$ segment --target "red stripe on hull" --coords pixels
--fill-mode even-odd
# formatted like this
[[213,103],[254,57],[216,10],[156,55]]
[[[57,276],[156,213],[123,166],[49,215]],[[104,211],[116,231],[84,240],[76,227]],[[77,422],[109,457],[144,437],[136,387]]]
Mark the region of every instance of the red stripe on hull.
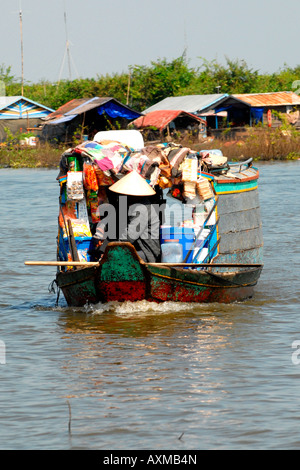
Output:
[[146,297],[146,289],[145,282],[141,281],[115,281],[105,282],[101,281],[101,285],[98,288],[100,296],[103,300],[107,302],[112,301],[121,301],[119,302],[128,301],[135,301],[144,300]]

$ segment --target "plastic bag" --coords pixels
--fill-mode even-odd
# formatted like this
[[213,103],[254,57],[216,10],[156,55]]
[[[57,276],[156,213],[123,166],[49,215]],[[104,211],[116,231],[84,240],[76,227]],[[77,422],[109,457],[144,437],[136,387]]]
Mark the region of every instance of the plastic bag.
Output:
[[94,166],[85,162],[83,166],[83,177],[84,187],[86,190],[97,191],[99,187],[98,183]]
[[67,194],[68,200],[78,200],[76,201],[83,199],[84,195],[83,180],[83,173],[81,172],[68,172],[67,177]]

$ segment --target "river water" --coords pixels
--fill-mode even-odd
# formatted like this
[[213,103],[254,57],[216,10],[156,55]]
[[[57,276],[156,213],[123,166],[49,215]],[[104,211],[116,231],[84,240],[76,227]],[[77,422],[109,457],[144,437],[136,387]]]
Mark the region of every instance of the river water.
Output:
[[0,366],[1,388],[0,413],[0,449],[135,449],[203,450],[218,449],[300,449],[300,310],[300,161],[279,163],[260,163],[260,196],[265,245],[264,256],[265,267],[253,298],[243,303],[202,305],[152,304],[145,303],[100,305],[80,309],[68,308],[61,296],[56,307],[56,294],[49,293],[48,288],[55,276],[55,267],[24,267],[24,260],[55,260],[58,206],[57,170],[0,170],[1,246],[0,299]]

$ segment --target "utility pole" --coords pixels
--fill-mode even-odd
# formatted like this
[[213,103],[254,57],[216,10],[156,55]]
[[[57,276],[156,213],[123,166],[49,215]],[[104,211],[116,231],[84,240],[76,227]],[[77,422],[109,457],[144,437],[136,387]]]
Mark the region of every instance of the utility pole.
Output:
[[127,97],[126,104],[129,105],[130,94],[131,78],[131,68],[129,67],[128,81],[127,92]]

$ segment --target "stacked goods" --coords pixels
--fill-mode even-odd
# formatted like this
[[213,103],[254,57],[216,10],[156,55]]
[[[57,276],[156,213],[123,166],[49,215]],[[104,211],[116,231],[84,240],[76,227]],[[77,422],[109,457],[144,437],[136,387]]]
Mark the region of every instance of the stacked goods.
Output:
[[[73,149],[69,149],[62,157],[60,166],[61,172],[59,179],[64,178],[68,172],[83,172],[84,189],[96,193],[100,187],[108,187],[123,175],[135,170],[153,187],[158,186],[163,189],[181,185],[183,190],[184,183],[200,183],[196,185],[186,184],[186,194],[204,187],[203,180],[198,181],[197,176],[203,164],[207,168],[207,155],[197,153],[186,147],[171,143],[147,146],[137,151],[119,142],[111,141],[96,142],[92,141],[86,141]],[[77,191],[80,195],[81,189],[74,184],[75,198]],[[227,160],[219,155],[219,159]]]
[[198,160],[196,154],[191,154],[186,157],[183,162],[182,167],[182,181],[185,182],[192,182],[196,183],[197,179],[198,171]]
[[[59,236],[59,259],[70,260],[70,231],[68,227],[69,219],[81,260],[89,260],[88,253],[88,247],[96,228],[97,223],[101,222],[100,211],[101,204],[108,202],[107,195],[107,189],[124,175],[132,171],[139,173],[153,189],[168,189],[171,196],[194,207],[202,201],[207,201],[215,197],[211,182],[206,178],[201,177],[201,170],[206,170],[210,160],[218,157],[220,164],[226,158],[219,155],[215,156],[197,153],[188,148],[172,143],[167,143],[147,146],[139,150],[135,150],[120,142],[106,140],[101,142],[91,141],[86,141],[74,148],[69,149],[62,155],[60,163],[60,173],[58,179],[61,188],[60,197]],[[198,225],[202,217],[195,217],[189,222],[195,227],[195,221]]]
[[198,160],[196,154],[190,154],[185,157],[181,166],[182,172],[181,181],[182,179],[184,189],[183,190],[183,195],[186,200],[191,200],[195,199],[196,195],[196,185],[198,170]]
[[214,197],[214,193],[211,184],[207,178],[200,177],[197,181],[197,189],[199,196],[200,194],[201,199],[205,201]]

